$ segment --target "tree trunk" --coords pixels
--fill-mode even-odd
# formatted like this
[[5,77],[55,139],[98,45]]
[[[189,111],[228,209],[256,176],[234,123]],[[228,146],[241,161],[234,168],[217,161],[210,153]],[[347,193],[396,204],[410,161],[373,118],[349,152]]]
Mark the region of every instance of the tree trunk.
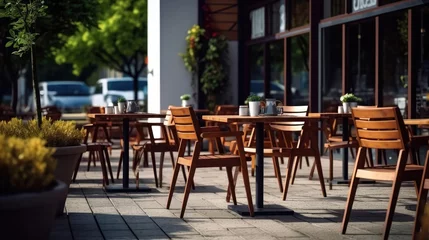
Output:
[[[13,111],[18,112],[17,106],[18,98],[18,79],[11,79],[11,109],[12,107]],[[11,74],[8,75],[11,77]]]
[[35,45],[32,45],[31,50],[31,62],[32,74],[33,86],[34,98],[36,105],[37,119],[39,128],[41,127],[42,121],[41,102],[40,97],[39,84],[37,76],[37,70],[36,68],[37,64],[35,54]]
[[138,99],[139,83],[138,81],[139,77],[136,73],[133,77],[133,85],[134,95],[134,99],[136,102],[140,99]]

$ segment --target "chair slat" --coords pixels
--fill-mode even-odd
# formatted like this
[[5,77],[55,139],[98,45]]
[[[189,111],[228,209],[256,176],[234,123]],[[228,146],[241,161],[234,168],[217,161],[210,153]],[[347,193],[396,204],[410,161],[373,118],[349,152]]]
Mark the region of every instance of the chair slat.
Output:
[[175,116],[174,119],[175,124],[190,124],[194,123],[192,122],[192,118],[189,116],[185,117],[187,116]]
[[364,139],[360,139],[360,143],[361,147],[373,148],[374,149],[400,149],[402,148],[402,144],[401,140],[374,140]]
[[187,125],[181,124],[177,124],[175,125],[176,127],[176,131],[179,132],[195,132],[195,129],[193,125],[185,124]]
[[195,132],[177,132],[177,135],[179,139],[193,140],[197,140],[198,138],[198,137]]
[[369,108],[354,108],[353,107],[352,112],[355,118],[363,118],[380,119],[395,118],[395,112],[390,109],[392,108],[373,108],[367,107]]
[[397,130],[377,131],[373,131],[369,130],[358,129],[359,136],[362,140],[363,138],[368,139],[377,139],[381,140],[396,139],[400,139],[401,137],[401,135],[399,131]]
[[361,120],[357,120],[355,121],[355,125],[357,128],[372,129],[376,129],[380,130],[387,129],[397,129],[397,122],[394,120],[389,120],[375,121]]

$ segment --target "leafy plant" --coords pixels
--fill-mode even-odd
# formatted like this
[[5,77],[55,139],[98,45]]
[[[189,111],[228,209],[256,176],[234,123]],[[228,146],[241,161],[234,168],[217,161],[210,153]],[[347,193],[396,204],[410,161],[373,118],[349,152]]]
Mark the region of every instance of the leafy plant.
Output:
[[186,53],[179,53],[183,60],[185,67],[192,75],[192,81],[191,83],[192,87],[195,87],[195,81],[198,70],[198,66],[200,61],[200,51],[203,47],[203,43],[202,41],[204,36],[205,30],[198,25],[193,25],[191,29],[188,30],[186,40],[187,44]]
[[184,95],[180,96],[180,99],[183,100],[190,100],[191,97],[190,94],[182,94]]
[[7,137],[0,134],[0,195],[5,194],[40,191],[50,186],[55,181],[54,173],[56,166],[56,161],[52,157],[54,149],[45,147],[45,141],[38,138],[23,139],[14,137]]
[[259,96],[253,93],[251,93],[248,97],[245,102],[245,104],[248,104],[250,102],[258,102],[262,100],[263,99]]
[[41,127],[38,127],[38,124],[36,120],[32,120],[24,123],[21,119],[14,118],[8,122],[4,121],[0,121],[0,134],[4,135],[7,137],[16,137],[26,139],[37,137],[42,139],[46,141],[46,146],[51,147],[78,146],[81,142],[84,136],[84,129],[80,130],[76,128],[76,124],[71,121],[58,121],[52,122],[45,118],[42,119]]
[[121,102],[126,102],[126,99],[123,97],[118,97],[117,101],[118,103],[120,102],[123,103]]
[[352,93],[346,93],[346,94],[340,97],[340,101],[343,102],[361,102],[362,100],[361,98],[357,97]]

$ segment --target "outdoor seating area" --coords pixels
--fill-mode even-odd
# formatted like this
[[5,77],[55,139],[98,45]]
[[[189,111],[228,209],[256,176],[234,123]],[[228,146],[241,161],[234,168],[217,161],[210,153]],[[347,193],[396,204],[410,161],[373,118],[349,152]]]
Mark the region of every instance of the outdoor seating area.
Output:
[[[245,116],[234,111],[223,114],[204,114],[199,118],[192,107],[171,107],[162,114],[140,113],[107,114],[101,106],[99,111],[86,113],[91,122],[82,126],[84,132],[81,141],[86,150],[78,159],[75,167],[64,212],[56,221],[50,239],[86,239],[85,232],[96,238],[112,239],[203,238],[218,237],[247,239],[257,232],[264,239],[274,239],[281,236],[316,239],[365,239],[372,238],[397,239],[408,239],[413,235],[416,239],[427,230],[425,207],[428,185],[428,156],[424,161],[424,165],[420,165],[412,151],[413,137],[424,138],[410,134],[410,126],[429,124],[429,119],[403,119],[397,107],[378,108],[374,107],[354,108],[351,113],[308,113],[307,106],[282,106],[282,112],[274,116]],[[396,150],[397,159],[375,162],[372,158],[373,152]],[[330,140],[333,136],[332,119],[337,119],[336,128],[343,128],[339,135],[344,141]],[[357,149],[356,154],[351,154],[353,161],[343,161],[346,148]],[[117,126],[121,131],[119,139],[111,137],[112,126]],[[326,134],[326,143],[318,143],[318,132]],[[336,154],[335,143],[340,143],[343,151]],[[369,184],[358,184],[360,179],[374,181]],[[336,179],[350,180],[350,185],[342,183]],[[352,175],[343,176],[345,167]],[[57,110],[50,120],[56,122]],[[254,166],[256,177],[249,173]],[[192,149],[189,155],[186,150],[190,144]],[[317,179],[311,178],[316,169]],[[330,187],[328,191],[325,187],[326,181]],[[112,172],[118,172],[115,179]],[[344,121],[349,125],[344,129]],[[201,120],[206,126],[200,126]],[[216,235],[215,230],[222,231]]]

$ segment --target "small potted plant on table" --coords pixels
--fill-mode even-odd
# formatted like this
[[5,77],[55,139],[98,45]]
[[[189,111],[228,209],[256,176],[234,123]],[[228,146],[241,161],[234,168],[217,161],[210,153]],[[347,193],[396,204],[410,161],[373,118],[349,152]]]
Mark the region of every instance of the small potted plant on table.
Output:
[[125,113],[126,107],[126,99],[123,97],[119,97],[117,101],[118,103],[118,109],[119,113]]
[[180,98],[182,101],[182,107],[185,107],[189,105],[189,101],[191,97],[190,94],[184,94],[180,96]]
[[0,135],[0,217],[1,235],[2,239],[49,239],[49,235],[55,218],[55,214],[61,198],[67,193],[67,185],[61,181],[55,179],[54,173],[56,166],[56,160],[51,156],[56,150],[45,147],[45,141],[38,138],[34,138],[22,139]]
[[260,111],[260,103],[262,99],[262,98],[252,93],[252,94],[249,95],[246,101],[249,105],[249,115],[252,116],[258,116]]
[[351,112],[351,108],[357,107],[357,103],[362,101],[362,99],[358,97],[357,97],[352,93],[346,93],[346,94],[340,97],[340,100],[343,104],[343,109],[344,113],[349,113]]

